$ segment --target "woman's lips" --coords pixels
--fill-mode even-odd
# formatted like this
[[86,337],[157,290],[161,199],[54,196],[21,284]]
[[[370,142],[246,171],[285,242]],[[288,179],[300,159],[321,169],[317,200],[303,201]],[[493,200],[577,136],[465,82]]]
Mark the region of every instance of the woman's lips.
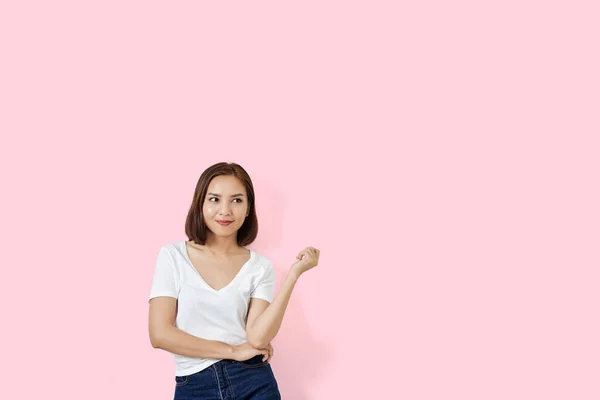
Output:
[[218,223],[223,226],[226,226],[232,223],[232,221],[215,221]]

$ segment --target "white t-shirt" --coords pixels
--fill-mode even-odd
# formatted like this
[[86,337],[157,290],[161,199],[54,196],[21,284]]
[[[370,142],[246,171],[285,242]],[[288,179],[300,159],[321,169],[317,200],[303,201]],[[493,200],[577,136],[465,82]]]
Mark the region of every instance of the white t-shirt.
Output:
[[[203,339],[220,341],[233,346],[239,345],[247,341],[245,322],[251,297],[260,298],[272,303],[275,286],[275,272],[273,262],[252,250],[250,259],[244,264],[239,272],[227,286],[217,291],[207,284],[193,265],[188,254],[185,240],[167,244],[161,247],[158,254],[149,299],[161,296],[168,296],[178,299],[178,306],[175,327],[190,334]],[[173,353],[176,366],[175,376],[183,376],[198,372],[221,360],[219,359],[192,358]]]

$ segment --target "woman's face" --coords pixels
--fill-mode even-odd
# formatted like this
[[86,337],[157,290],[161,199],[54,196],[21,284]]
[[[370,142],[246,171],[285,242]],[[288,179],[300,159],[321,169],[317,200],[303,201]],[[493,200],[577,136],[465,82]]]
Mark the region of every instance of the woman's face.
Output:
[[[233,176],[227,175],[222,175],[213,178],[208,187],[207,193],[203,203],[203,209],[204,221],[210,231],[219,236],[229,236],[237,233],[243,224],[248,212],[248,201],[245,187],[239,179]],[[228,224],[219,224],[219,221],[232,221]]]

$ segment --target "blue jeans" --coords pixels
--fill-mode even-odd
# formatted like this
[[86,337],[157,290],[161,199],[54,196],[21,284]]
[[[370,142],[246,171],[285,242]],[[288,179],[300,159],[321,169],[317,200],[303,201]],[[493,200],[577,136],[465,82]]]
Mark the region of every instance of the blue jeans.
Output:
[[270,364],[262,361],[263,355],[258,355],[246,361],[222,360],[199,372],[185,376],[175,376],[176,383],[174,400],[280,400],[281,396]]

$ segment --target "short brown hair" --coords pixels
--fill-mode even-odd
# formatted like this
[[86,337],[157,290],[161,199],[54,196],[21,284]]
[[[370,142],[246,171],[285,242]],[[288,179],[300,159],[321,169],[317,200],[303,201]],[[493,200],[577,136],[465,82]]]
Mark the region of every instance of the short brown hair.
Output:
[[202,211],[203,202],[207,192],[208,187],[213,178],[223,175],[229,175],[234,176],[240,180],[244,185],[247,193],[248,201],[248,215],[237,233],[237,242],[239,246],[246,246],[254,241],[258,232],[258,222],[255,207],[255,197],[253,185],[250,177],[243,167],[238,164],[230,162],[220,162],[209,167],[202,173],[197,183],[192,203],[187,216],[185,224],[185,232],[189,239],[200,245],[204,245],[206,242],[208,229],[204,221],[204,217]]

